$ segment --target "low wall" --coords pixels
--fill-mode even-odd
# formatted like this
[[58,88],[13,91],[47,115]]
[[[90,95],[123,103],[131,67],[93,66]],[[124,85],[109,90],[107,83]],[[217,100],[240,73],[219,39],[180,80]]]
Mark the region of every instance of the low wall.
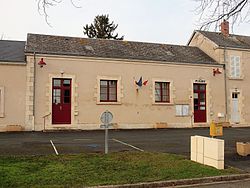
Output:
[[205,137],[199,136],[191,136],[191,160],[202,164],[214,167],[218,169],[224,169],[224,140],[212,138]]

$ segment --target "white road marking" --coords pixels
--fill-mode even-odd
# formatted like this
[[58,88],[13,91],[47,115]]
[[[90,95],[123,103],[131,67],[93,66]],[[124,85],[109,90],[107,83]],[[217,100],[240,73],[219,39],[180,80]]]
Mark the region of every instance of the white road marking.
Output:
[[133,148],[139,151],[143,152],[145,151],[141,149],[130,144],[120,141],[116,139],[111,139],[114,141],[119,143]]
[[56,154],[57,156],[58,154],[58,152],[53,142],[52,141],[51,139],[50,142]]

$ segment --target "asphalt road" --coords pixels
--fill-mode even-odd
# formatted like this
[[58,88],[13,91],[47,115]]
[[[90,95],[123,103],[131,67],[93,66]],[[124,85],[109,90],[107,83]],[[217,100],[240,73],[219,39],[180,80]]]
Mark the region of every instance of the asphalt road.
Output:
[[[54,154],[55,152],[52,146],[51,141],[52,141],[59,154],[91,152],[104,153],[104,131],[82,131],[80,132],[30,132],[8,133],[0,133],[0,155],[39,155]],[[197,128],[195,129],[163,129],[141,130],[109,130],[109,152],[128,151],[136,151],[165,152],[184,155],[188,158],[190,157],[190,136],[196,135],[209,136],[209,128]],[[250,128],[224,128],[224,136],[220,138],[225,140],[225,166],[233,166],[241,169],[247,172],[250,172],[250,156],[242,157],[236,154],[236,141],[250,142]]]

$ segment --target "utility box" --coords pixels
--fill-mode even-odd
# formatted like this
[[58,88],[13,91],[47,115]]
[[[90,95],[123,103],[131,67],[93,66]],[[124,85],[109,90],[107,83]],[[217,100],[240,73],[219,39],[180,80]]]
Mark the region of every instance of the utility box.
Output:
[[223,123],[219,123],[211,122],[210,125],[210,136],[213,137],[219,136],[223,136]]
[[250,155],[250,142],[237,142],[236,145],[237,153],[242,156],[245,156]]

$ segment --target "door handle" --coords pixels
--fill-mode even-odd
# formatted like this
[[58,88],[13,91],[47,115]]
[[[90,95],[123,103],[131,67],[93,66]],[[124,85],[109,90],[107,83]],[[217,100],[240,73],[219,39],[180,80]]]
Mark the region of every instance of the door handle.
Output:
[[60,112],[62,110],[62,106],[60,104]]

